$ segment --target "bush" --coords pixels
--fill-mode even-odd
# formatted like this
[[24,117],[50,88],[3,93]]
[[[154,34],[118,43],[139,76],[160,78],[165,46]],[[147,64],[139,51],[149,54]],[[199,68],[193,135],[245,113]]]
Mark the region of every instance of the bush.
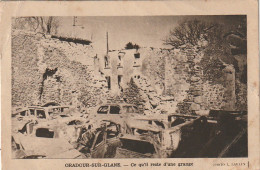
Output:
[[134,49],[138,50],[140,47],[139,45],[135,44],[134,44],[131,42],[130,42],[126,44],[125,49]]

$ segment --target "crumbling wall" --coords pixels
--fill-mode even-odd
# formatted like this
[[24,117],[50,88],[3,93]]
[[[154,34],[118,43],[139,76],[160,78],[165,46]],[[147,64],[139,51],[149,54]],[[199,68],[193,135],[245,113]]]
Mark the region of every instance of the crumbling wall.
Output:
[[247,84],[242,83],[242,82],[237,79],[236,80],[235,84],[236,86],[236,106],[237,110],[241,110],[246,111],[248,107],[247,102]]
[[[38,34],[14,30],[12,34],[12,105],[16,106],[38,104],[43,104],[47,102],[54,101],[63,104],[69,104],[77,106],[85,105],[94,106],[99,102],[104,94],[107,94],[101,88],[104,84],[101,78],[94,74],[94,58],[95,54],[91,46],[84,45],[65,42]],[[54,70],[57,69],[55,73],[44,77],[45,70]]]
[[32,44],[39,39],[30,34],[19,34],[12,32],[12,40],[11,44],[12,52],[12,89],[12,106],[21,106],[31,104],[37,104],[39,99],[39,88],[41,84],[41,74],[38,70],[37,63],[38,63],[37,52],[37,46]]
[[197,110],[219,109],[230,110],[235,110],[239,109],[241,105],[246,105],[246,103],[243,99],[246,93],[246,87],[243,88],[243,84],[240,83],[235,76],[237,74],[233,65],[224,63],[221,59],[208,56],[204,56],[204,47],[185,45],[179,48],[181,49],[167,50],[146,48],[142,48],[139,50],[142,57],[144,57],[143,61],[142,72],[148,78],[151,83],[151,88],[153,88],[158,96],[159,89],[154,85],[158,82],[162,82],[163,86],[163,96],[172,96],[174,99],[174,103],[177,103],[177,110],[172,110],[172,112],[187,113],[191,113]]
[[[175,99],[178,103],[178,108],[177,112],[184,113],[193,113],[200,110],[210,110],[214,109],[219,110],[235,110],[235,103],[236,99],[235,90],[235,70],[233,66],[225,63],[216,57],[213,61],[207,59],[205,63],[205,58],[214,58],[210,56],[205,56],[204,50],[202,47],[185,45],[186,46],[182,46],[179,52],[180,56],[184,60],[179,64],[184,66],[179,71],[177,66],[172,74],[178,75],[179,72],[185,72],[180,74],[185,77],[176,80],[175,78],[170,81],[177,82],[185,80],[187,87],[188,88],[183,94],[187,96],[175,97]],[[179,87],[181,89],[184,87]],[[218,63],[218,65],[215,64]]]
[[236,95],[236,108],[239,110],[247,110],[247,56],[244,54],[240,54],[242,55],[236,55],[234,56],[235,58],[238,62],[238,70],[236,73],[236,78],[235,85],[236,91],[235,89]]
[[175,101],[177,102],[181,102],[186,98],[188,94],[187,91],[190,87],[190,82],[188,81],[190,68],[189,67],[188,57],[185,52],[184,50],[179,49],[177,50],[172,50],[170,54],[166,59],[165,86],[165,94],[167,95],[174,96]]
[[153,87],[159,95],[163,94],[165,85],[165,71],[166,59],[169,54],[169,51],[167,50],[158,49],[150,48],[142,48],[138,50],[138,51],[142,60],[142,65],[141,70],[142,74],[146,77],[148,77],[152,87]]
[[[141,76],[134,79],[139,97],[132,95],[134,103],[143,103],[146,110],[152,110],[157,113],[167,106],[171,112],[187,113],[191,113],[195,110],[206,109],[247,110],[247,92],[246,79],[242,82],[239,77],[245,77],[246,69],[242,70],[238,73],[231,64],[227,64],[213,56],[204,56],[204,48],[186,45],[176,49],[171,50],[150,48],[139,48],[141,64]],[[109,91],[106,87],[106,80],[95,67],[95,61],[96,55],[95,51],[91,46],[62,41],[38,34],[14,30],[12,33],[12,105],[16,106],[38,104],[42,104],[52,101],[63,104],[69,104],[77,106],[82,106],[93,107],[103,102],[105,102],[109,95]],[[47,69],[56,71],[44,78],[44,75]],[[240,61],[238,65],[244,66],[245,61]]]

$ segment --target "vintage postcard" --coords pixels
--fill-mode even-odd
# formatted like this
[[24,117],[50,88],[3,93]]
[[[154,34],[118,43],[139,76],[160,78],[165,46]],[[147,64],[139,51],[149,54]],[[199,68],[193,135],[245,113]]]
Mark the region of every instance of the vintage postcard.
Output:
[[9,2],[1,3],[1,42],[2,76],[2,158],[3,169],[78,169],[82,168],[97,169],[150,169],[259,169],[259,77],[257,1],[250,0],[246,1],[201,1],[115,2]]

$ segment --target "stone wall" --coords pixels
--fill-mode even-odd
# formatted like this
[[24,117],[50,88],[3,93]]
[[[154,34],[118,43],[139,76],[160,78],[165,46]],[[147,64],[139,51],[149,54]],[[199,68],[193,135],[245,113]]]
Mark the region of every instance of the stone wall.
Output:
[[[42,34],[38,34],[14,30],[12,33],[12,105],[15,106],[39,104],[43,104],[52,101],[64,104],[79,106],[83,105],[94,106],[100,102],[106,93],[102,88],[105,84],[103,79],[94,74],[94,60],[95,54],[92,47],[87,45],[69,43],[48,37],[44,37]],[[46,74],[46,70],[56,70],[56,73],[49,75]],[[46,75],[44,79],[44,74]]]
[[[177,110],[171,112],[188,113],[199,110],[207,110],[211,109],[216,110],[246,110],[246,85],[240,82],[234,67],[233,65],[224,63],[221,59],[210,57],[212,56],[204,56],[204,48],[202,47],[185,45],[178,49],[171,50],[144,48],[139,50],[142,57],[144,57],[143,62],[143,75],[149,78],[152,87],[158,94],[159,90],[158,91],[155,85],[161,82],[163,90],[162,96],[172,96],[174,99],[174,103],[177,103]],[[205,58],[210,58],[210,63],[207,59],[206,67],[204,66]],[[205,68],[209,70],[209,73],[204,72]],[[215,65],[211,63],[219,63]]]
[[[211,109],[216,110],[222,109],[227,110],[237,110],[236,101],[237,96],[236,95],[235,70],[233,66],[225,63],[219,59],[215,59],[205,64],[205,58],[203,48],[186,45],[179,49],[171,50],[147,48],[142,48],[138,50],[142,61],[141,75],[139,78],[133,77],[138,89],[138,94],[140,101],[144,106],[144,110],[149,110],[149,113],[156,113],[162,111],[171,112],[186,113],[190,114],[199,110],[207,110]],[[202,73],[206,69],[213,69],[207,74]],[[217,62],[217,65],[211,65],[211,62]],[[215,74],[211,74],[212,70]]]
[[39,91],[41,83],[42,75],[39,71],[37,64],[39,59],[37,57],[37,45],[32,45],[35,41],[39,40],[34,36],[30,34],[20,34],[16,32],[12,32],[12,46],[11,44],[12,52],[12,105],[15,106],[34,104],[38,103],[39,95],[40,91]]
[[[133,78],[138,93],[138,97],[133,99],[138,99],[144,106],[144,110],[153,110],[154,114],[166,108],[167,112],[191,113],[197,110],[219,109],[232,110],[247,110],[247,88],[245,82],[241,82],[239,75],[246,75],[236,71],[233,66],[211,56],[204,56],[204,51],[203,47],[185,45],[178,49],[171,50],[151,48],[139,48],[141,68],[137,71],[132,68],[135,61],[133,56],[136,51],[127,50],[123,50],[125,62],[122,64],[128,68],[121,72],[116,72],[116,75],[122,74],[125,81],[123,87],[128,89],[127,83],[129,83],[131,76],[141,73],[141,75]],[[103,63],[101,56],[98,57],[91,45],[85,45],[68,42],[35,33],[13,30],[12,35],[12,105],[16,106],[38,104],[43,104],[52,101],[64,104],[92,107],[105,102],[112,97],[107,87],[105,76],[100,74],[100,70],[104,72],[100,67]],[[118,58],[118,51],[115,51],[114,59]],[[242,67],[246,61],[241,61],[238,62]],[[114,66],[118,66],[118,62],[115,62]],[[47,74],[48,70],[52,72],[51,74]],[[117,80],[113,82],[117,85]],[[139,102],[131,99],[135,103]]]

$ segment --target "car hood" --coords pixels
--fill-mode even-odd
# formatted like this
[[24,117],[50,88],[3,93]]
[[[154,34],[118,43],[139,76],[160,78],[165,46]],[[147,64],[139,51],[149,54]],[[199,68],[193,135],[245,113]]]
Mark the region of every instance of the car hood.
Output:
[[65,140],[64,139],[54,138],[31,137],[20,137],[19,141],[21,145],[27,156],[34,155],[41,155],[46,157],[47,158],[76,158],[80,156],[81,154],[80,152],[73,148],[73,146]]

